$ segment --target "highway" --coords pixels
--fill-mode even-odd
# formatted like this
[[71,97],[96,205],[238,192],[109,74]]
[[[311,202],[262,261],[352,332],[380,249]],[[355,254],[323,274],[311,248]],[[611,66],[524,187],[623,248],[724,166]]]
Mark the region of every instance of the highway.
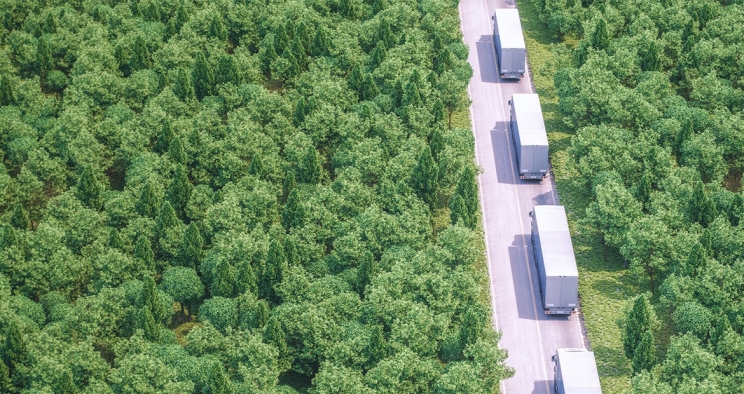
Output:
[[500,346],[509,352],[507,364],[517,369],[515,376],[502,382],[502,393],[515,394],[531,393],[536,394],[553,393],[553,365],[551,358],[557,348],[572,347],[583,348],[584,341],[578,316],[548,316],[543,313],[530,238],[530,212],[533,205],[556,204],[558,200],[552,180],[548,178],[541,182],[520,180],[516,172],[516,165],[511,137],[508,132],[509,118],[508,102],[514,93],[533,93],[529,75],[520,80],[501,80],[498,73],[493,38],[493,22],[491,18],[495,8],[516,8],[514,0],[461,0],[459,7],[464,40],[469,49],[469,61],[474,71],[468,89],[471,100],[471,120],[476,143],[476,161],[483,171],[479,178],[481,204],[486,243],[494,328],[502,332]]

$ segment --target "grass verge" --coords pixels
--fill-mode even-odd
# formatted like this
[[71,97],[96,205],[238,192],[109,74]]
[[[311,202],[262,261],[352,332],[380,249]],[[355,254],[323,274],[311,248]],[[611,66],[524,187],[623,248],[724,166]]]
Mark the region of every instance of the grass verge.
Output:
[[534,3],[529,0],[517,0],[520,12],[534,85],[540,99],[548,133],[552,167],[561,204],[566,207],[580,278],[579,290],[588,338],[597,360],[598,369],[604,393],[622,393],[629,389],[632,370],[623,353],[621,331],[616,322],[628,299],[648,289],[637,281],[626,271],[622,256],[611,250],[607,254],[599,238],[591,233],[591,229],[579,223],[585,214],[590,198],[585,192],[587,188],[570,161],[568,151],[573,132],[563,123],[553,78],[557,70],[570,64],[571,58],[569,47],[574,43],[570,41],[561,43],[541,21]]

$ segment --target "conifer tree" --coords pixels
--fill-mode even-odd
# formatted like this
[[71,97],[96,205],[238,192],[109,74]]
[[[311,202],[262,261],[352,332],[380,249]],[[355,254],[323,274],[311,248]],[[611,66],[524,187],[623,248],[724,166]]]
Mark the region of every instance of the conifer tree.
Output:
[[123,243],[120,236],[118,231],[114,228],[111,228],[107,241],[107,245],[109,248],[122,250]]
[[137,71],[149,68],[151,66],[150,55],[149,51],[146,44],[144,40],[140,35],[135,40],[135,41],[131,58],[129,66],[131,71]]
[[287,353],[287,345],[284,331],[282,330],[281,323],[275,318],[269,319],[264,332],[264,339],[265,343],[270,344],[275,346],[279,352],[279,359],[286,357]]
[[233,392],[232,388],[232,384],[227,375],[226,375],[220,362],[217,361],[213,362],[208,375],[206,384],[201,392],[204,394],[230,394]]
[[359,266],[357,273],[357,281],[356,285],[358,294],[363,298],[364,298],[365,291],[366,287],[377,274],[377,263],[374,258],[371,252],[367,251],[366,250],[360,261]]
[[183,101],[188,101],[192,100],[196,98],[194,88],[192,84],[191,79],[188,72],[185,69],[181,68],[178,71],[176,79],[173,88],[173,93]]
[[440,75],[446,71],[451,70],[454,66],[453,56],[448,48],[444,48],[437,56],[434,63],[434,68],[436,72]]
[[719,319],[718,324],[715,324],[710,336],[710,343],[714,349],[718,347],[720,342],[724,337],[724,335],[732,329],[730,322],[727,316],[723,315],[722,319]]
[[316,57],[326,55],[328,50],[327,45],[327,39],[325,29],[322,27],[317,27],[314,37],[310,46],[310,52],[311,56]]
[[714,202],[708,195],[707,191],[706,191],[702,182],[697,182],[690,200],[689,207],[689,213],[692,220],[694,222],[700,223],[703,227],[707,227],[714,221],[717,216],[717,210]]
[[286,76],[288,80],[295,77],[300,74],[300,66],[297,59],[293,54],[290,46],[285,48],[281,56],[286,60],[289,65]]
[[446,145],[444,140],[443,131],[441,127],[435,127],[430,137],[429,145],[431,149],[434,160],[438,162],[440,158],[440,155],[444,149]]
[[223,55],[220,59],[217,66],[215,74],[215,83],[217,84],[232,83],[238,87],[241,83],[241,78],[239,73],[233,56],[229,55]]
[[273,304],[278,304],[280,300],[277,296],[274,290],[274,285],[280,282],[283,275],[283,272],[286,261],[282,245],[275,239],[271,241],[266,259],[262,265],[260,270],[258,287],[259,297],[265,299]]
[[423,148],[419,154],[418,161],[412,172],[411,181],[411,186],[419,198],[430,205],[434,203],[434,199],[437,187],[438,172],[438,168],[432,156],[430,147],[428,145]]
[[469,345],[475,344],[479,337],[481,324],[480,323],[478,315],[474,308],[468,308],[460,325],[459,333],[458,337],[460,349],[464,350]]
[[10,372],[8,367],[0,357],[0,392],[11,392],[12,386],[12,382],[10,378]]
[[66,369],[64,369],[61,375],[55,383],[54,392],[56,394],[74,394],[78,392],[78,390],[73,381],[71,373]]
[[607,28],[606,22],[604,18],[599,18],[599,19],[591,36],[591,45],[594,49],[601,50],[608,48],[610,40],[609,34]]
[[701,272],[703,268],[706,264],[707,257],[705,248],[699,241],[694,244],[686,262],[687,272],[688,276],[698,276]]
[[658,43],[654,40],[647,46],[641,47],[639,52],[640,62],[639,60],[640,66],[642,71],[659,71],[661,66],[661,58],[660,49]]
[[148,180],[143,187],[138,200],[135,205],[137,212],[144,217],[148,217],[152,218],[156,216],[160,202],[155,192],[154,186],[150,180]]
[[11,226],[17,229],[24,230],[28,230],[30,223],[29,215],[21,203],[16,203],[14,207],[13,212],[11,216],[10,221]]
[[652,313],[649,303],[645,295],[641,295],[636,298],[632,309],[627,318],[623,338],[623,347],[626,357],[632,360],[636,349],[642,340],[643,334],[651,329]]
[[197,54],[192,70],[191,78],[195,94],[198,100],[202,100],[204,97],[212,94],[212,88],[214,84],[214,75],[211,67],[207,61],[203,52],[199,51]]
[[177,165],[174,176],[169,186],[167,193],[167,198],[179,218],[185,218],[185,209],[189,201],[193,188],[187,177],[185,169],[182,165]]
[[222,41],[227,40],[227,33],[221,18],[217,13],[214,13],[209,25],[208,36],[210,38],[216,38]]
[[401,107],[403,102],[404,90],[402,82],[399,78],[395,83],[392,96],[393,96],[393,100],[395,107]]
[[422,97],[419,90],[418,85],[412,81],[406,85],[401,104],[404,106],[412,105],[413,106],[420,106],[422,103]]
[[298,247],[294,236],[287,236],[284,241],[283,246],[286,260],[289,266],[294,266],[300,264],[300,257]]
[[456,193],[451,196],[449,204],[450,212],[450,219],[452,224],[456,224],[460,222],[464,225],[469,227],[469,214],[465,205],[463,198],[458,194]]
[[144,15],[146,20],[152,22],[160,22],[161,20],[161,15],[160,8],[157,3],[157,2],[152,1],[154,2],[150,2],[148,7]]
[[143,265],[145,269],[153,273],[155,269],[155,258],[154,253],[152,249],[150,240],[144,235],[140,235],[136,243],[134,253],[134,257],[140,261]]
[[44,26],[44,33],[51,34],[52,34],[56,33],[58,28],[58,24],[56,19],[53,13],[50,12],[45,19]]
[[27,350],[24,338],[16,322],[12,320],[8,326],[7,324],[6,334],[2,354],[0,354],[4,363],[8,368],[11,376],[19,365],[25,361],[27,357]]
[[6,72],[0,78],[0,106],[11,105],[15,103],[15,97],[12,84],[10,77]]
[[293,117],[293,125],[298,128],[302,123],[307,115],[307,101],[303,95],[298,100],[294,110]]
[[220,259],[215,265],[212,270],[212,282],[210,286],[210,292],[212,296],[231,297],[233,296],[234,288],[231,276],[229,264],[224,259]]
[[289,231],[294,228],[299,228],[304,225],[305,217],[305,210],[296,189],[293,189],[290,193],[286,203],[282,212],[282,224],[287,231]]
[[703,248],[706,253],[706,255],[714,257],[713,255],[712,240],[712,235],[709,229],[705,228],[698,239]]
[[267,78],[271,78],[271,65],[278,56],[278,55],[275,49],[274,39],[273,35],[269,34],[263,38],[259,45],[259,51],[258,55],[261,69],[263,73]]
[[286,202],[288,198],[291,191],[295,189],[296,185],[296,179],[294,171],[293,172],[291,169],[286,172],[283,183],[283,202]]
[[49,73],[53,70],[53,59],[51,51],[48,44],[47,39],[43,38],[38,40],[37,49],[37,53],[36,57],[37,61],[37,70],[39,73],[42,87],[46,86],[46,78]]
[[300,38],[296,36],[292,41],[290,46],[290,50],[297,62],[300,69],[303,70],[307,67],[307,54],[306,49]]
[[153,150],[158,153],[163,153],[167,152],[171,142],[175,135],[170,121],[167,117],[163,119],[163,123],[161,127],[157,132],[156,141],[154,145]]
[[693,136],[694,132],[693,123],[691,119],[686,119],[682,124],[679,132],[676,139],[674,146],[675,153],[678,157],[681,156],[682,149],[682,145]]
[[191,222],[184,232],[183,239],[178,251],[178,259],[181,266],[192,268],[196,268],[200,261],[202,256],[203,240],[199,228],[195,222]]
[[323,171],[319,155],[316,149],[312,146],[308,146],[306,153],[303,159],[301,167],[302,173],[302,182],[310,184],[316,184],[320,183],[322,171]]
[[243,294],[248,293],[256,295],[257,293],[257,277],[255,271],[251,265],[250,261],[246,260],[239,265],[238,272],[238,276],[236,284],[236,289],[238,293]]
[[265,177],[266,173],[260,153],[255,153],[251,161],[248,171],[249,174],[257,176],[259,179]]
[[177,136],[172,138],[168,147],[168,155],[172,162],[178,164],[182,165],[186,165],[187,159],[184,147],[179,137]]
[[374,69],[378,67],[385,59],[387,55],[387,51],[385,43],[379,40],[377,44],[370,54],[369,62],[370,68]]
[[285,26],[281,24],[277,24],[273,32],[274,34],[274,38],[273,42],[275,53],[283,53],[288,46],[290,41],[290,39],[286,30]]
[[379,90],[373,78],[369,73],[365,73],[364,77],[363,77],[361,89],[359,93],[360,100],[371,100],[375,98],[379,94]]
[[139,309],[137,321],[138,321],[138,328],[142,330],[144,335],[144,338],[149,341],[154,342],[158,340],[160,333],[160,326],[156,323],[150,308],[147,307]]
[[361,67],[357,63],[352,69],[350,73],[348,78],[347,83],[350,89],[358,93],[361,91],[363,82],[363,75]]
[[175,31],[179,34],[183,25],[188,22],[189,18],[188,14],[183,4],[180,4],[175,15],[173,19],[174,23]]
[[15,230],[12,225],[5,224],[1,226],[3,227],[2,233],[2,237],[0,237],[0,250],[2,250],[13,247],[17,244],[17,236]]
[[[309,50],[312,40],[310,33],[306,24],[304,21],[300,21],[295,28],[294,38],[299,39],[305,49]],[[306,56],[310,54],[306,52]]]
[[90,208],[97,209],[100,207],[101,199],[101,187],[95,177],[91,168],[86,166],[77,184],[76,197],[86,206]]
[[634,374],[638,374],[642,371],[649,371],[656,362],[653,336],[650,331],[643,332],[643,334],[640,342],[634,352],[632,360],[632,366]]
[[162,238],[165,234],[165,230],[172,228],[177,225],[178,219],[174,210],[170,202],[166,200],[162,205],[162,206],[156,219],[155,234],[157,238]]
[[373,368],[376,364],[387,356],[387,346],[382,329],[379,325],[374,325],[371,330],[370,337],[366,350],[367,356],[367,368]]
[[269,318],[269,307],[267,302],[263,300],[258,300],[255,304],[253,314],[253,321],[252,323],[254,328],[261,328],[265,327],[268,322]]
[[377,14],[386,8],[387,8],[388,4],[388,0],[375,0],[373,4],[373,12],[375,15]]
[[159,300],[154,279],[148,275],[143,278],[142,286],[138,293],[135,301],[135,305],[138,309],[145,308],[149,308],[153,312],[153,316],[160,314],[158,313],[154,313],[159,306],[160,308]]
[[382,18],[376,30],[374,35],[373,42],[377,42],[381,41],[385,43],[387,49],[392,48],[395,44],[395,38],[393,35],[391,27],[387,19]]
[[636,187],[636,196],[637,200],[641,203],[644,208],[647,209],[650,198],[652,188],[650,179],[650,175],[646,171],[643,175],[640,181]]

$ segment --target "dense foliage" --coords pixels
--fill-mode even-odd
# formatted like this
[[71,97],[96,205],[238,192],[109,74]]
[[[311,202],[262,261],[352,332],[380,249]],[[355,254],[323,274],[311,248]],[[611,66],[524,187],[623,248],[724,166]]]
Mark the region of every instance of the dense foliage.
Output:
[[646,283],[663,321],[669,322],[672,335],[666,353],[657,359],[654,351],[655,317],[644,296],[637,299],[625,322],[624,349],[634,369],[633,387],[637,393],[741,393],[744,389],[744,199],[739,191],[744,170],[744,40],[744,7],[737,0],[535,0],[546,23],[567,43],[561,47],[572,49],[573,61],[556,73],[555,82],[565,123],[576,132],[570,151],[574,166],[583,178],[592,200],[586,212],[586,223],[595,229],[607,247],[617,250],[629,264],[629,269]]
[[498,390],[498,381],[512,374],[490,324],[490,311],[480,286],[482,257],[471,131],[452,127],[452,114],[466,106],[465,86],[472,74],[461,39],[455,1],[446,0],[187,1],[183,0],[81,1],[7,0],[0,2],[0,214],[0,391],[52,393],[212,393],[310,390],[314,392],[489,393]]

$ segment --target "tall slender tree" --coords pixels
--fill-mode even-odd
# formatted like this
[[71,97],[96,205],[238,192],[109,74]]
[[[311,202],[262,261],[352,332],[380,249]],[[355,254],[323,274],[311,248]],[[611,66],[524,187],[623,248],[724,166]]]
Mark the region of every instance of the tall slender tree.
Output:
[[198,100],[202,100],[204,97],[212,94],[212,89],[214,85],[214,73],[205,56],[203,52],[199,51],[196,56],[192,70],[191,76],[194,92]]
[[594,49],[601,50],[607,49],[609,46],[610,38],[605,19],[600,17],[596,24],[590,40],[591,45]]
[[182,68],[179,68],[173,88],[174,94],[183,101],[188,101],[192,100],[196,98],[194,88],[191,81],[188,71]]
[[312,184],[316,184],[320,183],[322,171],[323,171],[319,154],[315,148],[310,145],[306,150],[306,152],[301,164],[301,180],[305,183]]
[[717,216],[717,209],[713,200],[708,195],[702,182],[697,182],[693,191],[689,204],[689,212],[691,220],[694,222],[700,223],[703,227],[706,227],[712,223]]
[[420,151],[417,163],[413,170],[411,177],[411,186],[418,196],[425,202],[429,204],[433,204],[437,188],[438,168],[432,156],[430,147],[427,145]]
[[0,78],[0,106],[11,105],[15,103],[15,96],[13,87],[12,82],[8,74],[4,73]]
[[155,188],[152,182],[148,180],[143,187],[138,200],[135,205],[137,212],[144,217],[154,218],[157,214],[160,204],[159,198],[155,192]]
[[195,268],[200,262],[202,256],[203,240],[199,228],[195,222],[191,222],[185,231],[182,242],[178,250],[178,259],[181,266],[191,268]]
[[16,203],[13,210],[10,220],[10,225],[16,229],[25,230],[29,229],[30,221],[29,216],[27,211],[26,211],[21,203]]
[[204,394],[231,394],[233,391],[231,382],[225,373],[223,367],[219,361],[213,362],[209,372],[205,386],[201,392]]
[[238,86],[242,83],[241,78],[233,55],[223,55],[219,61],[215,73],[215,83],[218,84],[231,83]]
[[187,158],[185,150],[180,138],[178,136],[174,136],[170,141],[168,148],[168,156],[174,164],[187,165]]
[[648,301],[645,295],[640,295],[635,299],[633,307],[626,320],[625,328],[623,336],[623,347],[626,357],[632,360],[634,355],[635,350],[639,345],[642,339],[644,333],[651,329],[652,317],[652,311]]
[[214,13],[210,22],[207,36],[210,38],[216,38],[222,41],[227,40],[227,32],[222,21],[222,19],[218,13]]
[[290,193],[286,203],[282,212],[282,224],[287,231],[289,231],[294,228],[299,228],[304,225],[305,217],[305,210],[301,200],[300,199],[297,189],[293,189]]
[[185,168],[181,165],[177,165],[174,176],[169,186],[167,193],[167,198],[179,218],[185,218],[185,208],[189,201],[193,188],[187,177]]
[[380,361],[386,357],[387,353],[387,345],[383,334],[382,327],[378,325],[374,325],[371,330],[370,337],[366,350],[367,362],[367,368],[372,368]]
[[150,240],[144,235],[140,235],[136,243],[134,253],[134,257],[139,260],[145,269],[153,273],[155,269],[155,258],[154,253],[152,249]]
[[137,36],[135,40],[133,48],[132,55],[130,59],[129,67],[132,72],[150,68],[151,66],[150,53],[144,40],[141,36]]
[[325,30],[322,26],[316,29],[315,34],[309,48],[311,56],[316,57],[323,56],[327,54],[328,50],[327,38]]
[[86,166],[77,184],[76,196],[84,205],[90,208],[97,209],[100,207],[101,201],[101,195],[102,189],[95,177],[91,168]]
[[650,370],[656,362],[654,341],[652,333],[649,330],[643,333],[640,342],[633,354],[632,362],[632,366],[634,374],[637,374],[641,372]]

